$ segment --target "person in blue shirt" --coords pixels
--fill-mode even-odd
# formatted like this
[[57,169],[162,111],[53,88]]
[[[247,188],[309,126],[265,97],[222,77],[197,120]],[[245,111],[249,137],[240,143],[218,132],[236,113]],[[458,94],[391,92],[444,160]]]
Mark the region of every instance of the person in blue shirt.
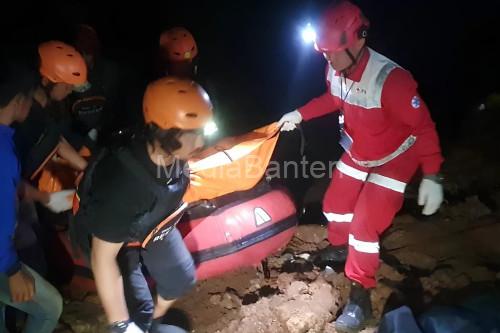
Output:
[[20,166],[13,140],[14,131],[11,127],[13,123],[24,121],[28,115],[32,102],[33,92],[37,84],[37,78],[33,71],[15,62],[0,60],[0,207],[0,331],[5,331],[3,320],[3,309],[5,304],[29,314],[24,329],[25,333],[48,333],[53,331],[57,325],[62,309],[62,299],[58,291],[38,274],[29,267],[20,262],[15,249],[13,240],[17,219],[18,196],[22,195],[26,199],[40,201],[50,207],[51,196],[36,190],[20,180]]

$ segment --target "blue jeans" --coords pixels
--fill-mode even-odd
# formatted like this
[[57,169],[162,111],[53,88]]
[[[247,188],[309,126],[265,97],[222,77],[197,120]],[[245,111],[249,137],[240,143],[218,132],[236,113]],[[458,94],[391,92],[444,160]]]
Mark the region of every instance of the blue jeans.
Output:
[[7,274],[0,274],[0,332],[5,332],[4,315],[4,307],[7,305],[27,313],[28,317],[24,329],[24,333],[51,333],[56,327],[61,314],[63,305],[61,296],[57,290],[37,273],[28,267],[24,265],[24,268],[33,276],[35,283],[35,296],[30,302],[14,303],[11,300]]

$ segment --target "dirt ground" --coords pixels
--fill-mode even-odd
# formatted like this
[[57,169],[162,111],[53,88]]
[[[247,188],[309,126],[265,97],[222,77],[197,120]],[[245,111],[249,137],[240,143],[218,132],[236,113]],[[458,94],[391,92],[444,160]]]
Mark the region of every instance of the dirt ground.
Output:
[[[442,294],[459,296],[462,291],[475,287],[500,289],[500,161],[497,144],[500,134],[496,128],[487,129],[498,123],[499,113],[472,114],[474,127],[467,125],[461,142],[446,150],[444,170],[447,179],[444,185],[446,200],[438,214],[424,219],[415,203],[418,185],[408,187],[404,210],[396,218],[391,228],[382,237],[381,266],[377,276],[377,287],[371,292],[375,319],[366,332],[375,332],[377,323],[382,313],[406,303],[416,314],[440,299]],[[314,253],[327,245],[325,227],[318,225],[302,225],[293,239],[284,251],[268,259],[268,275],[260,267],[234,272],[223,277],[199,282],[191,293],[178,301],[168,319],[197,333],[335,333],[333,322],[346,301],[349,285],[340,267],[326,268],[321,263],[313,264]],[[96,295],[90,295],[82,300],[67,300],[61,322],[60,332],[106,332],[104,318]],[[326,184],[317,184],[318,190],[312,190],[317,202]]]
[[[268,259],[269,275],[264,274],[262,267],[252,268],[234,272],[223,277],[199,282],[192,292],[177,302],[168,319],[197,333],[305,333],[335,332],[333,322],[346,301],[350,285],[341,270],[313,266],[314,252],[327,245],[325,227],[317,225],[304,225],[299,227],[297,234],[284,251]],[[417,311],[429,305],[442,290],[459,290],[475,283],[484,283],[499,287],[500,271],[493,267],[500,267],[500,248],[495,241],[500,233],[499,219],[475,197],[453,206],[444,206],[441,218],[422,221],[409,214],[404,214],[397,217],[392,228],[385,235],[383,243],[383,261],[377,276],[378,284],[371,294],[375,317],[371,326],[363,332],[375,332],[377,322],[384,311],[399,304],[409,304]],[[62,319],[61,332],[106,332],[105,321],[96,296],[90,294],[82,301],[67,301]]]

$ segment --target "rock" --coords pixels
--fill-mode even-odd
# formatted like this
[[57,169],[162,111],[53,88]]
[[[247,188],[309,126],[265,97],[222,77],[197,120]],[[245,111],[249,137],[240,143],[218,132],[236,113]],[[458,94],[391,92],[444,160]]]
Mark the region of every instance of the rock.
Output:
[[467,274],[473,282],[481,282],[494,281],[496,278],[496,273],[487,269],[486,267],[480,266],[476,266],[470,271]]
[[454,271],[452,269],[446,268],[445,269],[441,269],[437,270],[432,274],[430,278],[437,282],[440,287],[443,288],[449,288],[451,287],[454,275]]
[[409,224],[419,223],[419,221],[413,216],[409,214],[405,214],[397,216],[396,216],[393,221],[393,226],[396,227],[400,225],[404,225]]
[[334,323],[328,323],[325,327],[325,328],[323,333],[337,333],[337,331],[335,329]]
[[433,297],[439,293],[439,282],[438,282],[434,280],[429,277],[421,277],[420,280],[422,287],[427,294]]
[[255,332],[260,333],[284,333],[285,330],[275,316],[270,305],[270,299],[266,298],[263,298],[256,303],[242,307],[240,311],[240,318],[232,321],[225,328],[220,331],[222,333],[251,333]]
[[300,225],[295,235],[289,243],[287,248],[295,253],[301,253],[305,252],[309,253],[314,252],[328,245],[327,234],[326,228],[324,226],[316,225]]
[[74,333],[106,333],[109,331],[107,327],[107,321],[102,309],[101,306],[91,303],[75,301],[64,305],[61,321],[70,327]]
[[460,274],[460,275],[454,278],[453,281],[453,289],[461,289],[467,287],[471,282],[470,278],[466,275],[464,274]]
[[[467,286],[471,283],[471,278],[467,275],[459,271],[457,271],[452,268],[443,268],[436,271],[429,277],[424,277],[420,278],[423,289],[431,295],[434,296],[439,293],[440,289],[452,289],[454,290],[461,289]],[[481,273],[479,270],[478,272],[480,275]],[[474,273],[474,270],[470,271]]]
[[316,281],[315,280],[318,278],[319,274],[317,271],[309,271],[311,272],[306,272],[302,273],[305,278],[310,282]]
[[219,332],[226,333],[252,333],[256,332],[269,333],[322,333],[325,327],[332,319],[332,312],[338,311],[338,304],[339,292],[333,289],[327,282],[320,278],[313,282],[308,284],[302,281],[293,281],[289,283],[291,274],[286,274],[280,279],[283,281],[284,293],[262,298],[253,304],[242,306],[240,310],[240,319],[233,320],[223,329]]
[[277,282],[278,287],[282,292],[287,290],[291,283],[295,280],[294,275],[293,273],[283,273],[279,275]]
[[316,325],[316,319],[314,314],[310,312],[305,313],[300,313],[293,316],[287,320],[286,325],[287,328],[290,333],[302,333],[313,332],[321,332],[317,331],[311,329]]
[[301,294],[306,294],[308,291],[308,287],[306,283],[301,281],[295,281],[291,283],[286,292],[287,297],[291,298],[292,299],[296,297]]
[[498,240],[498,235],[500,235],[500,221],[498,217],[491,216],[493,217],[481,219],[481,224],[466,233],[465,236],[467,247],[474,251],[478,255],[480,256],[482,261],[488,263],[495,265],[500,265],[500,243]]
[[478,196],[466,197],[465,202],[446,208],[447,215],[451,216],[453,219],[461,221],[474,221],[479,218],[487,215],[491,214],[491,210],[484,204],[479,200]]
[[250,286],[249,290],[250,292],[254,292],[261,288],[261,284],[262,280],[259,278],[254,279],[250,280]]
[[407,249],[406,248],[400,250],[392,251],[391,254],[395,256],[402,264],[415,267],[422,270],[428,271],[432,271],[436,268],[437,264],[436,258],[430,256],[423,253],[416,252],[415,250]]
[[225,293],[220,302],[220,305],[226,309],[235,309],[240,307],[241,305],[241,299],[232,293]]
[[311,292],[313,303],[319,307],[319,308],[323,308],[332,313],[336,313],[338,306],[336,306],[337,300],[339,299],[340,295],[338,290],[334,289],[325,281],[320,278],[318,280],[310,284],[309,289],[310,294]]
[[394,291],[394,289],[386,285],[382,284],[378,284],[376,288],[372,290],[371,295],[371,299],[373,311],[374,318],[380,319],[384,309],[386,303],[390,296]]
[[387,279],[391,281],[395,281],[398,282],[403,280],[406,276],[398,272],[397,270],[390,266],[383,262],[377,272],[377,280],[383,279]]
[[327,239],[327,231],[324,226],[316,225],[300,225],[295,235],[296,238],[306,243],[310,243],[317,244],[326,239]]
[[407,224],[394,228],[389,229],[387,236],[383,238],[382,247],[388,250],[396,250],[415,245],[417,246],[428,240],[435,238],[444,233],[436,224],[424,223],[415,223]]
[[482,202],[480,200],[478,196],[474,196],[466,198],[466,204],[468,207],[468,216],[470,219],[474,219],[478,218],[482,216],[488,215],[492,213],[490,209]]
[[350,287],[350,282],[346,277],[344,273],[340,273],[333,276],[329,277],[329,281],[335,288],[343,290],[344,289],[349,289]]
[[306,295],[300,295],[302,296],[298,299],[284,303],[277,307],[276,310],[277,315],[280,320],[287,328],[289,332],[299,333],[310,332],[322,332],[324,327],[332,318],[331,313],[326,309],[321,309],[311,302],[311,298]]
[[217,305],[221,303],[222,299],[222,298],[221,294],[215,294],[210,297],[210,303],[214,305]]
[[84,298],[84,302],[99,305],[101,304],[99,297],[97,294],[92,294],[88,295]]
[[293,282],[290,287],[292,291],[287,291],[287,295],[294,294],[293,298],[275,307],[275,312],[278,318],[287,328],[289,332],[295,332],[299,333],[304,332],[323,332],[324,327],[332,318],[331,312],[336,312],[337,308],[335,298],[340,296],[337,291],[332,292],[332,288],[325,280],[319,279],[309,285]]

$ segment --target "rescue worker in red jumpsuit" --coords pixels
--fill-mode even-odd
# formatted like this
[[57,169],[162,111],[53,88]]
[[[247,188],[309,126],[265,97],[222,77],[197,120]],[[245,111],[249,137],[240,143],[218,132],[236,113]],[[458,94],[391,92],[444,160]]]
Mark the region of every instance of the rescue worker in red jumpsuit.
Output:
[[323,204],[324,214],[328,220],[328,237],[331,244],[328,250],[331,258],[341,261],[346,260],[345,273],[352,282],[350,298],[340,317],[336,321],[336,330],[344,332],[359,332],[371,316],[371,307],[369,289],[376,286],[375,274],[379,266],[379,236],[390,226],[394,216],[402,208],[405,186],[420,167],[424,176],[420,184],[418,204],[423,206],[423,215],[433,215],[439,208],[444,196],[439,174],[442,157],[437,132],[426,105],[417,92],[417,84],[410,73],[392,61],[366,46],[369,23],[358,7],[346,0],[327,9],[319,22],[315,48],[324,55],[328,63],[326,73],[327,92],[294,111],[286,114],[279,121],[283,130],[292,130],[303,120],[310,120],[338,110],[341,135],[340,143],[345,152],[337,164],[330,185],[325,194]]

